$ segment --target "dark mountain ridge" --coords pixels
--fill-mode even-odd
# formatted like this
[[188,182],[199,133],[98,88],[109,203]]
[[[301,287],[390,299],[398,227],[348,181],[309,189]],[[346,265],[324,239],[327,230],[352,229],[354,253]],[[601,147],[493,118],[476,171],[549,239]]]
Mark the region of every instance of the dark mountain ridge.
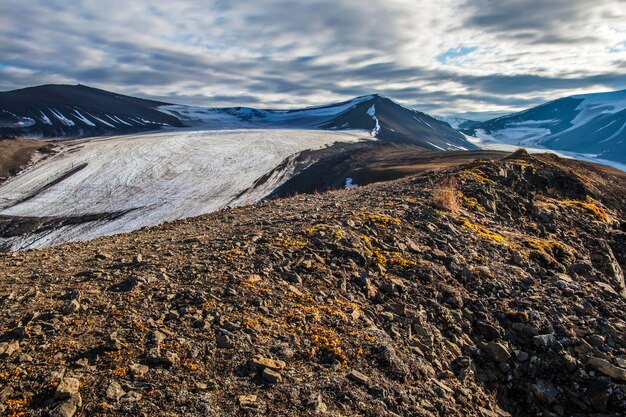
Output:
[[64,138],[135,133],[169,127],[193,127],[203,129],[266,128],[285,128],[334,130],[359,129],[371,131],[374,136],[385,142],[412,144],[428,150],[462,150],[477,149],[464,136],[449,125],[424,113],[404,107],[385,97],[378,95],[362,96],[345,102],[301,109],[279,110],[256,109],[245,107],[219,108],[204,108],[179,105],[131,97],[81,85],[46,85],[0,93],[0,137]]

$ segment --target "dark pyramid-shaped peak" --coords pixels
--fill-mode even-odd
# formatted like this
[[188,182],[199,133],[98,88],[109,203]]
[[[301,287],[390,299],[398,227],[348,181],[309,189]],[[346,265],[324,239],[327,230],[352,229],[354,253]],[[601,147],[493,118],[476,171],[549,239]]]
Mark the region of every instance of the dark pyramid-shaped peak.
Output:
[[464,135],[453,128],[447,123],[440,121],[425,113],[408,108],[383,95],[377,94],[358,97],[348,102],[338,104],[338,106],[353,102],[352,106],[324,124],[326,129],[363,129],[370,130],[378,139],[390,142],[415,144],[426,149],[441,150],[476,149],[476,146],[467,141]]

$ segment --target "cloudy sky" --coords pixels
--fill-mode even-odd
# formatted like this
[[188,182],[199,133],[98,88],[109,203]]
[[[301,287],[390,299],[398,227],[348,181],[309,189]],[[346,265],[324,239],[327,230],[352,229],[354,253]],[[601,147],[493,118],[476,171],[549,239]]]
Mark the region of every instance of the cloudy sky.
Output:
[[626,0],[369,0],[168,0],[76,0],[0,0],[0,91],[47,83],[80,83],[123,93],[180,103],[215,106],[244,105],[263,107],[291,107],[331,102],[374,92],[382,93],[410,107],[437,114],[491,115],[522,109],[556,97],[584,92],[626,89]]

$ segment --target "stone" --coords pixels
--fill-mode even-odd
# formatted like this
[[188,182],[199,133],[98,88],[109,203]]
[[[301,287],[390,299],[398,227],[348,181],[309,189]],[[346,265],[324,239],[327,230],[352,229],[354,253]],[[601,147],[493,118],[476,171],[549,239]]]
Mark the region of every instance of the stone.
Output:
[[307,408],[318,414],[323,414],[327,413],[328,409],[326,405],[323,401],[321,394],[317,394],[310,397],[306,403],[306,408]]
[[50,412],[50,417],[73,417],[82,405],[82,400],[81,395],[77,393],[65,401],[61,403]]
[[149,370],[149,367],[145,365],[141,364],[131,364],[129,367],[132,376],[135,378],[143,377]]
[[592,346],[583,339],[578,339],[579,343],[578,345],[574,347],[574,351],[579,354],[584,354],[592,352],[593,349]]
[[271,383],[274,383],[282,381],[282,375],[279,373],[269,368],[265,368],[262,373],[261,375],[263,379],[264,380]]
[[489,324],[485,323],[478,323],[477,326],[478,331],[488,340],[486,341],[492,341],[500,337],[500,333],[498,329],[495,327]]
[[166,335],[161,332],[157,330],[156,330],[151,333],[151,339],[152,343],[158,346],[159,345],[166,340]]
[[20,351],[20,346],[19,341],[15,340],[12,341],[0,343],[0,357],[5,358],[7,358]]
[[143,256],[141,254],[137,254],[133,256],[133,261],[132,259],[133,264],[141,264],[143,261]]
[[558,389],[551,383],[547,381],[542,380],[538,380],[536,383],[531,385],[531,390],[534,395],[541,401],[548,404],[552,404],[555,400],[559,394]]
[[587,388],[587,395],[594,409],[600,412],[605,412],[606,410],[607,403],[613,391],[613,385],[609,378],[601,378],[590,382]]
[[69,302],[63,309],[63,313],[67,315],[75,313],[79,311],[81,306],[78,300],[74,299]]
[[112,381],[109,385],[106,390],[105,394],[107,399],[117,402],[120,398],[126,394],[126,393],[119,383],[116,381]]
[[126,346],[119,340],[117,332],[114,332],[106,336],[106,341],[105,345],[106,349],[116,351],[121,350],[121,349]]
[[243,408],[252,408],[256,407],[257,397],[257,396],[252,394],[250,395],[240,395],[238,398],[239,405]]
[[492,360],[499,362],[505,362],[512,356],[506,346],[501,343],[494,342],[490,342],[485,345],[485,349]]
[[351,370],[347,375],[348,379],[349,379],[359,384],[364,385],[368,385],[370,381],[370,378],[362,373],[356,370]]
[[54,396],[57,399],[62,399],[69,398],[78,393],[80,386],[80,382],[78,379],[70,377],[64,377],[59,383],[56,389]]
[[286,362],[279,360],[275,360],[261,356],[257,356],[253,357],[250,362],[250,366],[255,370],[262,372],[264,369],[268,368],[274,371],[280,371],[286,367]]
[[538,347],[549,347],[555,344],[556,343],[556,339],[554,335],[552,334],[544,334],[542,335],[538,335],[533,337],[533,344]]
[[140,401],[143,397],[141,393],[134,391],[130,391],[120,399],[124,402],[136,402]]
[[588,362],[591,367],[605,375],[617,380],[622,381],[626,381],[626,369],[620,368],[613,365],[607,360],[595,357],[591,357]]
[[222,328],[217,332],[216,339],[216,343],[219,348],[230,349],[234,347],[232,340],[234,339],[234,334],[227,330]]
[[175,366],[180,360],[177,354],[173,352],[166,352],[161,359],[161,362],[168,366]]

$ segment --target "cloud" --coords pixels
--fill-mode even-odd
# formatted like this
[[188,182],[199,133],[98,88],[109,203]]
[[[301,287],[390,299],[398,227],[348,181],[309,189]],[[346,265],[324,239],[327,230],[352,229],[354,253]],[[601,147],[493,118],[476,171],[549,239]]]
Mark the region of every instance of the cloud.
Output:
[[133,95],[169,101],[201,105],[245,105],[277,108],[319,104],[377,91],[407,104],[433,113],[471,113],[512,111],[563,95],[585,91],[626,88],[623,71],[626,54],[626,11],[621,0],[557,0],[550,2],[534,0],[500,2],[493,0],[395,0],[364,2],[357,0],[311,0],[303,3],[290,0],[250,0],[202,2],[183,0],[172,2],[142,0],[122,1],[3,0],[0,4],[0,37],[8,41],[0,43],[0,89],[5,90],[46,83],[81,83]]

